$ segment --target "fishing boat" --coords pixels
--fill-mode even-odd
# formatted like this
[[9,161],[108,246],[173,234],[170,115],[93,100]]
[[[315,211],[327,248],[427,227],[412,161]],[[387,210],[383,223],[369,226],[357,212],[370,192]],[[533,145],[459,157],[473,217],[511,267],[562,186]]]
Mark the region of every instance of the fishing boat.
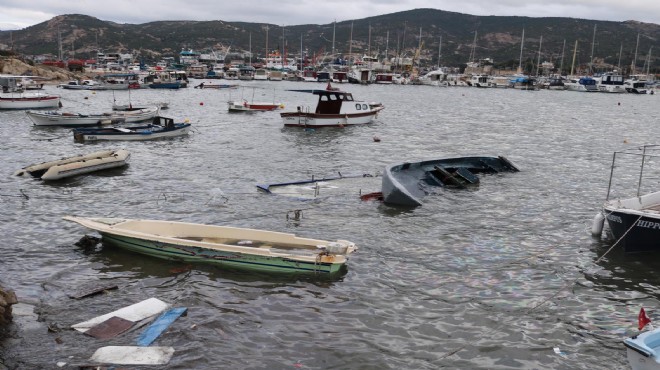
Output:
[[24,94],[10,94],[10,96],[0,96],[0,109],[32,109],[53,108],[57,108],[61,106],[60,96],[56,95],[52,95],[43,93],[26,93]]
[[[606,200],[604,205],[594,218],[592,226],[592,234],[597,237],[601,236],[606,220],[610,236],[622,247],[625,252],[637,252],[656,251],[660,250],[660,191],[642,193],[642,184],[646,173],[653,171],[644,165],[652,163],[660,158],[660,145],[645,145],[640,147],[631,148],[614,152],[610,173],[610,177]],[[630,167],[620,164],[626,157],[641,161],[639,174],[635,181],[637,188],[635,195],[621,198],[611,198],[612,187],[615,167],[623,169]],[[649,179],[656,177],[647,175]]]
[[34,124],[36,126],[57,126],[70,127],[91,126],[108,124],[131,123],[135,123],[150,120],[158,115],[160,108],[156,107],[151,107],[137,110],[115,111],[107,113],[93,114],[87,114],[60,112],[51,111],[45,112],[39,112],[27,111],[26,114]]
[[660,370],[660,328],[648,331],[624,340],[624,346],[626,347],[627,357],[632,370]]
[[345,240],[329,241],[297,237],[293,234],[262,230],[168,221],[112,218],[89,218],[65,216],[65,220],[74,222],[100,233],[105,243],[146,255],[175,261],[211,263],[222,267],[277,272],[331,273],[339,272],[347,261],[347,256],[357,249],[354,243]]
[[19,170],[13,175],[22,176],[27,174],[42,180],[57,180],[73,176],[114,168],[125,166],[131,154],[123,148],[118,150],[109,150],[99,151],[84,155],[81,155],[30,165]]
[[384,107],[383,105],[354,100],[351,93],[340,91],[331,87],[329,82],[325,90],[318,89],[314,90],[293,90],[291,91],[310,92],[318,96],[317,106],[313,112],[307,108],[299,105],[296,112],[288,112],[279,114],[283,120],[284,126],[291,127],[303,127],[307,128],[328,127],[341,127],[351,125],[366,124],[371,123],[376,116]]
[[165,102],[159,102],[151,104],[141,105],[135,106],[131,103],[127,104],[116,104],[116,101],[112,106],[112,111],[133,111],[147,109],[150,107],[157,107],[161,110],[169,109],[169,103]]
[[193,88],[206,89],[233,89],[238,87],[240,85],[236,84],[220,84],[208,82],[203,82]]
[[73,131],[74,141],[79,142],[102,141],[102,140],[113,141],[123,140],[134,141],[141,141],[175,137],[186,135],[190,131],[191,124],[187,123],[174,123],[173,119],[159,116],[156,116],[151,124],[143,126],[125,127],[89,128],[75,128]]
[[597,85],[597,81],[590,77],[583,77],[579,78],[575,78],[569,79],[569,81],[565,83],[568,91],[589,92],[598,92],[600,91]]
[[474,156],[472,157],[458,157],[428,160],[417,162],[408,162],[386,166],[382,179],[381,190],[384,202],[391,205],[413,207],[422,205],[422,198],[428,193],[439,187],[454,187],[463,188],[479,183],[479,178],[474,174],[485,173],[514,172],[520,171],[515,165],[503,156]]

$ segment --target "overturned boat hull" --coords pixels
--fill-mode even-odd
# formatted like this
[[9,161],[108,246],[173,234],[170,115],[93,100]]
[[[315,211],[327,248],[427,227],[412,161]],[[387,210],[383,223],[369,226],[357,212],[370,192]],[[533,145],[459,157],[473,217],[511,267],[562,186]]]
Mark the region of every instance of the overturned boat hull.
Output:
[[504,157],[479,156],[475,157],[461,157],[438,159],[415,162],[408,162],[401,164],[386,166],[382,179],[381,191],[383,195],[383,201],[387,204],[398,206],[416,207],[422,205],[422,199],[426,194],[424,187],[429,186],[442,187],[449,186],[462,187],[478,183],[479,179],[474,173],[482,173],[515,172],[519,171],[517,167]]

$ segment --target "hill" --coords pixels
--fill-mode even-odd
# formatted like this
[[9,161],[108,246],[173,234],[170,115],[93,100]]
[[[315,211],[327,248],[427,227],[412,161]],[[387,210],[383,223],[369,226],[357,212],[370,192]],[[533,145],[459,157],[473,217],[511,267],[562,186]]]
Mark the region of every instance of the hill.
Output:
[[[93,58],[98,50],[109,52],[130,52],[148,60],[156,60],[164,56],[176,56],[181,49],[201,51],[217,50],[229,47],[231,51],[248,51],[250,47],[255,56],[264,57],[267,42],[269,49],[281,49],[284,43],[289,54],[299,54],[301,42],[308,55],[324,56],[332,52],[334,32],[334,51],[346,55],[350,50],[356,54],[402,55],[413,56],[421,43],[420,58],[423,64],[438,65],[438,52],[441,51],[440,65],[459,66],[473,59],[492,58],[498,66],[518,66],[521,50],[521,40],[523,29],[525,33],[522,55],[528,62],[535,62],[539,59],[560,64],[562,55],[564,67],[570,66],[576,41],[576,64],[588,64],[592,58],[602,69],[620,65],[624,70],[631,65],[637,48],[637,71],[644,67],[651,49],[660,53],[660,25],[633,21],[617,22],[570,18],[539,18],[508,16],[476,16],[433,9],[415,9],[407,11],[324,25],[296,25],[283,28],[277,25],[258,23],[211,21],[160,21],[141,24],[120,24],[80,14],[61,15],[39,24],[21,30],[0,32],[0,44],[12,44],[15,51],[29,55],[50,53],[58,56],[60,37],[65,58]],[[660,58],[651,56],[651,71],[660,71]],[[351,33],[353,42],[349,48]]]

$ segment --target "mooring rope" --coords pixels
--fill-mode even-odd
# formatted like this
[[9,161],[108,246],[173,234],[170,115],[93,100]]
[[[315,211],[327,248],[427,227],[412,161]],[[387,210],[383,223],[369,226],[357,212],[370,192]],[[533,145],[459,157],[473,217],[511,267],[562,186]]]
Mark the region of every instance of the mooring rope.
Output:
[[[580,276],[567,282],[555,292],[535,305],[527,309],[522,313],[527,316],[543,305],[553,299],[563,291],[574,285],[583,276]],[[616,242],[602,255],[594,262],[594,264],[598,263],[610,253],[627,235],[642,217],[641,214]],[[467,343],[447,353],[440,357],[440,361],[461,351],[472,344]],[[507,325],[507,322],[503,322],[486,332],[483,336],[486,337]]]

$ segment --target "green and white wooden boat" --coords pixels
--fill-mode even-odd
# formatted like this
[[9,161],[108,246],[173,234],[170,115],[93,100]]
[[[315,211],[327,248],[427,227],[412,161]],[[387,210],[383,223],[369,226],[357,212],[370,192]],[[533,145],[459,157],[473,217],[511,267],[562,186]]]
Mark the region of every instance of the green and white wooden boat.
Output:
[[282,272],[332,273],[338,272],[345,266],[347,255],[357,250],[355,244],[345,240],[329,241],[297,237],[293,234],[261,230],[168,221],[110,218],[89,218],[65,216],[65,220],[72,221],[101,233],[104,242],[142,254],[172,260],[187,262],[202,262],[215,264],[224,267],[265,271]]

